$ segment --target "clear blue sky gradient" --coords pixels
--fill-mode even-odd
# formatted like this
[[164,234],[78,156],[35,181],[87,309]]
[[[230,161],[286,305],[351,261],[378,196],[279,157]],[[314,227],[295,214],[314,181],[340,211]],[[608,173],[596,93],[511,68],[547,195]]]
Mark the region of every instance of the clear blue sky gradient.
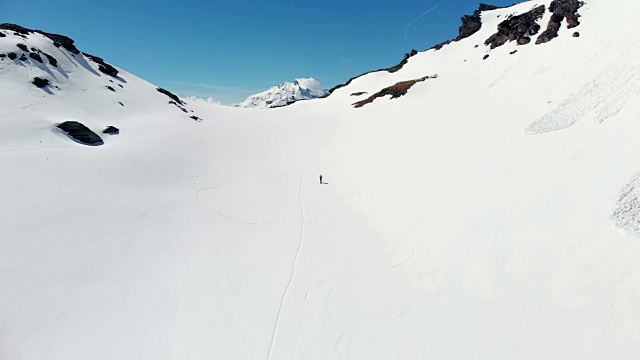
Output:
[[[383,0],[261,1],[127,1],[31,0],[27,2],[0,0],[3,4],[1,22],[15,23],[28,27],[65,35],[74,39],[80,50],[102,57],[107,61],[149,81],[184,96],[212,97],[227,103],[240,101],[246,96],[282,82],[301,77],[315,77],[324,87],[329,88],[363,72],[396,65],[410,49],[423,50],[457,35],[461,16],[478,9],[479,0],[448,0],[416,22],[404,33],[406,26],[442,0],[417,0],[395,1]],[[511,5],[518,0],[496,0],[487,2],[500,6]]]

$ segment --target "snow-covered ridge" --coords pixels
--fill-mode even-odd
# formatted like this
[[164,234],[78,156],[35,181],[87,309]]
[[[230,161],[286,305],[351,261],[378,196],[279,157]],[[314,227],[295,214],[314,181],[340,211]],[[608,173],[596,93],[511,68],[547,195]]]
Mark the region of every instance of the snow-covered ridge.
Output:
[[[169,91],[155,86],[106,62],[102,58],[80,51],[72,39],[66,36],[25,28],[18,24],[0,24],[0,77],[16,91],[25,91],[31,96],[37,97],[39,101],[50,105],[71,102],[82,104],[89,104],[93,107],[128,112],[131,107],[143,100],[148,105],[152,103],[166,108],[170,111],[181,111],[186,119],[201,120],[183,101]],[[46,95],[42,100],[39,95]]]
[[284,106],[300,100],[307,100],[322,97],[328,93],[315,78],[301,78],[291,82],[284,82],[265,91],[251,95],[241,102],[235,105],[236,107],[249,108],[271,108]]

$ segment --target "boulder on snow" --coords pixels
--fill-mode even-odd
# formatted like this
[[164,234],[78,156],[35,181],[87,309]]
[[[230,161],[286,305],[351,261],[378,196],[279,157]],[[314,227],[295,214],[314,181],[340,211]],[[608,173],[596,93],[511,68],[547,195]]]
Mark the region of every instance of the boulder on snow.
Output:
[[49,62],[52,66],[57,67],[57,59],[56,59],[52,56],[44,52],[41,53],[47,58]]
[[102,58],[88,54],[89,53],[81,53],[86,56],[99,65],[98,68],[102,73],[115,77],[117,76],[118,72],[113,66],[105,62]]
[[25,54],[23,53],[22,53],[19,59],[19,60],[24,62],[28,60]]
[[102,133],[111,135],[115,135],[119,134],[119,129],[113,126],[109,126],[103,130]]
[[6,55],[10,58],[8,59],[15,60],[17,58],[17,54],[14,52],[10,52]]
[[42,58],[39,54],[33,52],[29,54],[29,57],[41,63],[43,63],[43,59]]
[[20,44],[16,44],[17,47],[23,51],[28,52],[29,52],[29,51],[28,47],[24,44],[18,43]]
[[39,77],[35,77],[31,83],[40,88],[50,85],[50,83],[48,79],[43,79]]
[[63,131],[71,138],[75,141],[86,145],[90,145],[94,146],[103,144],[103,140],[99,136],[84,125],[76,121],[67,121],[57,125],[57,127]]
[[578,32],[574,32],[573,35],[573,37],[580,37],[580,33]]
[[167,96],[176,103],[181,105],[185,105],[185,103],[176,95],[165,89],[159,87],[159,88],[155,89],[159,92]]

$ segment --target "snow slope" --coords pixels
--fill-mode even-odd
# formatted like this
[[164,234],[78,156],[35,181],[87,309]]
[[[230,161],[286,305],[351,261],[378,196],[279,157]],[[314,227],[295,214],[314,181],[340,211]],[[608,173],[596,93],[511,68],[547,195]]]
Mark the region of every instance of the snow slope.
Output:
[[249,108],[271,108],[284,106],[299,100],[306,100],[318,98],[327,94],[318,81],[312,78],[297,79],[292,83],[288,82],[284,82],[265,91],[251,95],[241,102],[235,105],[236,107]]
[[[110,79],[78,65],[80,60],[57,55],[69,80],[50,69],[60,82],[51,95],[28,84],[37,67],[0,60],[0,198],[0,358],[5,359],[563,359],[634,359],[640,357],[640,262],[638,180],[640,169],[640,88],[637,62],[640,40],[635,24],[640,2],[591,0],[580,10],[582,25],[545,44],[520,46],[510,43],[490,51],[482,45],[504,17],[549,1],[532,1],[482,14],[483,29],[467,39],[416,55],[397,73],[377,72],[356,79],[327,97],[265,112],[186,102],[204,121],[193,121],[146,82],[119,69],[124,88],[115,93],[102,88]],[[52,130],[62,119],[76,119],[98,132],[108,124],[122,129],[99,147],[85,147]],[[405,96],[391,100],[386,96],[356,110],[355,101],[398,82],[435,74],[439,77],[415,84]],[[57,49],[35,34],[27,40],[52,55]],[[10,34],[0,40],[0,54],[14,48],[17,39]],[[319,185],[320,173],[329,185]]]

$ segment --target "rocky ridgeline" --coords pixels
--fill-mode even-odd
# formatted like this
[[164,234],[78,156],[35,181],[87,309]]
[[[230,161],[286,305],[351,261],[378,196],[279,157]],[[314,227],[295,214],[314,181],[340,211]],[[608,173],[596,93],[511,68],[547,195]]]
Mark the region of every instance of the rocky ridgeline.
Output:
[[459,35],[456,37],[438,44],[432,47],[432,49],[439,50],[444,46],[453,42],[456,42],[469,37],[479,31],[482,27],[481,14],[484,11],[488,11],[498,9],[501,7],[481,3],[478,10],[474,11],[473,15],[465,15],[461,18],[462,24],[459,28]]
[[[482,27],[481,14],[484,11],[499,9],[501,7],[481,3],[478,9],[471,15],[465,15],[461,18],[462,24],[459,28],[459,35],[452,39],[445,41],[434,46],[430,49],[440,50],[444,46],[453,42],[456,42],[469,37],[479,31]],[[400,63],[394,66],[387,68],[371,71],[349,79],[347,82],[338,85],[330,89],[324,97],[328,97],[336,90],[349,85],[354,80],[368,74],[381,71],[386,71],[390,73],[394,73],[400,70],[408,63],[409,59],[419,53],[417,50],[413,49],[409,53],[405,53]]]
[[584,5],[584,1],[574,0],[553,0],[549,6],[549,10],[552,14],[546,30],[540,35],[536,41],[536,44],[540,44],[548,42],[557,37],[563,20],[567,20],[567,28],[571,29],[580,25],[578,10]]
[[530,35],[536,35],[542,27],[536,22],[542,18],[546,10],[545,5],[541,5],[525,13],[515,16],[513,16],[501,22],[498,26],[498,31],[487,39],[484,44],[487,45],[492,49],[499,47],[510,41],[517,41],[518,45],[525,45],[531,42]]
[[[3,23],[5,24],[0,24],[0,29],[10,31],[15,35],[26,39],[29,34],[37,33],[45,36],[53,41],[54,46],[64,48],[74,56],[79,55],[81,52],[75,47],[74,42],[71,38],[61,35],[49,33],[38,30],[34,30],[23,27],[19,25]],[[29,49],[25,44],[20,43],[16,46],[23,51],[22,56],[19,58],[22,62],[26,60],[26,53],[31,58],[40,63],[44,63],[42,56],[46,57],[48,61],[52,66],[57,67],[58,61],[52,56],[38,49],[34,48]],[[86,57],[98,64],[98,70],[109,76],[116,77],[119,72],[113,66],[107,63],[101,58],[85,53],[81,53]],[[0,34],[6,36],[1,31]]]
[[[523,14],[512,16],[498,24],[498,31],[492,35],[485,41],[485,45],[489,46],[493,49],[512,41],[516,41],[518,45],[525,45],[531,43],[531,36],[538,34],[541,28],[538,22],[544,15],[547,9],[544,5],[540,5]],[[549,10],[552,14],[546,29],[537,37],[535,44],[541,44],[546,43],[557,37],[563,20],[567,20],[568,28],[574,28],[580,24],[578,11],[585,3],[578,0],[553,0],[549,6]],[[578,37],[579,33],[574,33],[573,37]]]

